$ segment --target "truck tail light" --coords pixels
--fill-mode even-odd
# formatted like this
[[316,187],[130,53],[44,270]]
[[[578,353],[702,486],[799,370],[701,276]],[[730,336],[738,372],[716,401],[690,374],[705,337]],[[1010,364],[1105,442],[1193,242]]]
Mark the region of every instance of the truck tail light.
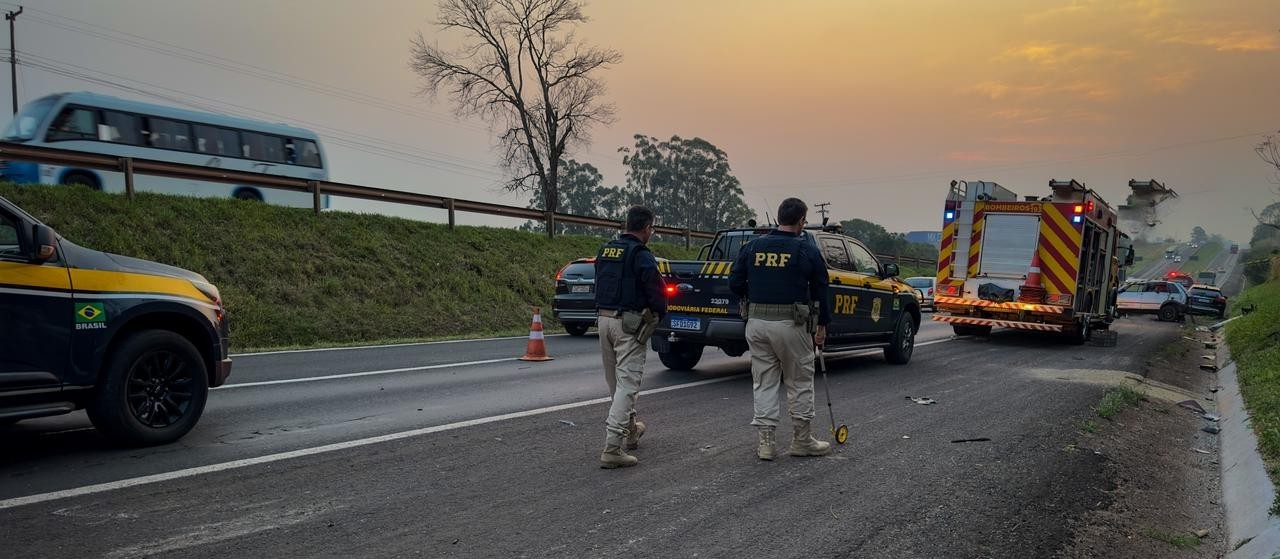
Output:
[[1049,295],[1046,300],[1047,304],[1062,306],[1070,306],[1074,300],[1072,294],[1062,293]]
[[934,288],[929,288],[927,294],[931,296],[934,295]]
[[1214,299],[1215,303],[1219,304],[1223,304],[1225,305],[1227,301],[1227,297],[1219,296]]

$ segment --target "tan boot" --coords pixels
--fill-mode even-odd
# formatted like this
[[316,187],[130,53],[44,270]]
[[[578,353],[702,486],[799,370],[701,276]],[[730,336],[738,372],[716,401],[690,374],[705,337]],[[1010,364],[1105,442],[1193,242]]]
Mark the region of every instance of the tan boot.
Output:
[[789,452],[791,456],[801,457],[806,456],[823,456],[831,453],[831,447],[830,443],[817,440],[812,436],[810,421],[794,420],[794,433],[793,440]]
[[760,460],[773,461],[775,454],[775,447],[774,428],[758,428],[758,442],[757,455]]
[[606,439],[606,446],[600,457],[600,467],[606,469],[611,469],[623,467],[630,467],[638,464],[638,459],[626,453],[623,447],[621,436],[610,434]]
[[644,423],[636,420],[634,414],[632,414],[627,428],[628,434],[625,439],[625,450],[634,450],[638,448],[639,441],[645,432],[646,428]]

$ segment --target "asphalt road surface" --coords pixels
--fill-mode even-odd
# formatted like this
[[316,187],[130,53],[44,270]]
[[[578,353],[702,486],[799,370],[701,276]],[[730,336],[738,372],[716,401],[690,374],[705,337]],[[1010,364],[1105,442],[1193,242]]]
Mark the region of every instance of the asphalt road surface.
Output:
[[[851,427],[850,441],[829,457],[756,460],[748,360],[710,351],[695,372],[667,371],[651,352],[638,410],[651,429],[641,443],[638,468],[599,470],[606,406],[595,338],[549,337],[554,362],[519,363],[525,340],[514,339],[237,356],[230,385],[212,392],[201,424],[179,443],[150,449],[110,449],[80,414],[26,422],[0,432],[0,527],[5,557],[268,556],[617,557],[1041,557],[1060,547],[1083,511],[1107,506],[1101,455],[1068,447],[1106,386],[1076,380],[1095,370],[1139,370],[1145,357],[1178,335],[1177,326],[1139,318],[1119,320],[1120,344],[1113,348],[1068,345],[1047,336],[999,330],[988,339],[954,338],[946,325],[926,321],[910,365],[889,366],[877,350],[829,359],[835,418]],[[819,383],[817,426],[830,422]],[[935,405],[913,404],[912,397],[934,397]],[[791,436],[785,424],[778,441],[784,449]]]

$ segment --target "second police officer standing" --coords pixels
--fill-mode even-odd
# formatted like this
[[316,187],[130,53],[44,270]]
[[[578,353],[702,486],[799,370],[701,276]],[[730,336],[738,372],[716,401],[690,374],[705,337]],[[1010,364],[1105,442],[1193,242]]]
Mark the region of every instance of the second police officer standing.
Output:
[[648,341],[661,317],[666,313],[665,285],[657,267],[656,259],[646,245],[654,232],[655,216],[650,209],[635,205],[627,211],[625,232],[602,247],[595,261],[597,322],[605,375],[612,401],[606,423],[606,439],[600,462],[602,468],[630,467],[637,464],[639,460],[625,451],[637,448],[646,426],[636,420],[635,405],[642,380]]
[[746,334],[751,356],[753,384],[754,417],[751,422],[758,430],[758,459],[773,460],[775,453],[774,432],[779,423],[779,391],[785,384],[794,433],[789,453],[793,456],[821,456],[830,453],[830,443],[813,438],[811,423],[815,416],[814,393],[814,346],[823,346],[831,314],[826,305],[814,303],[824,301],[828,282],[826,265],[816,246],[805,237],[803,230],[808,209],[804,201],[789,197],[778,207],[778,228],[748,243],[734,262],[729,280],[731,291],[748,300]]

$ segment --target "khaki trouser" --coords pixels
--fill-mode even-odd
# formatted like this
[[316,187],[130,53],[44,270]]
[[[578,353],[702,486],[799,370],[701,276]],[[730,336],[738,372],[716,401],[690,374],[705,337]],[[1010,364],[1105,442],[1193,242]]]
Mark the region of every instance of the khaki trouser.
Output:
[[656,323],[645,324],[638,335],[628,334],[624,331],[621,318],[599,316],[597,321],[605,378],[613,399],[606,423],[606,445],[616,436],[615,444],[626,435],[626,429],[635,410],[635,405],[641,385],[647,351],[646,345]]
[[751,424],[758,427],[777,427],[780,420],[779,404],[780,384],[786,384],[790,417],[796,420],[810,421],[815,417],[814,396],[814,348],[812,338],[803,325],[789,320],[763,320],[750,317],[746,326],[746,337],[750,348],[752,367],[754,406],[755,412]]

